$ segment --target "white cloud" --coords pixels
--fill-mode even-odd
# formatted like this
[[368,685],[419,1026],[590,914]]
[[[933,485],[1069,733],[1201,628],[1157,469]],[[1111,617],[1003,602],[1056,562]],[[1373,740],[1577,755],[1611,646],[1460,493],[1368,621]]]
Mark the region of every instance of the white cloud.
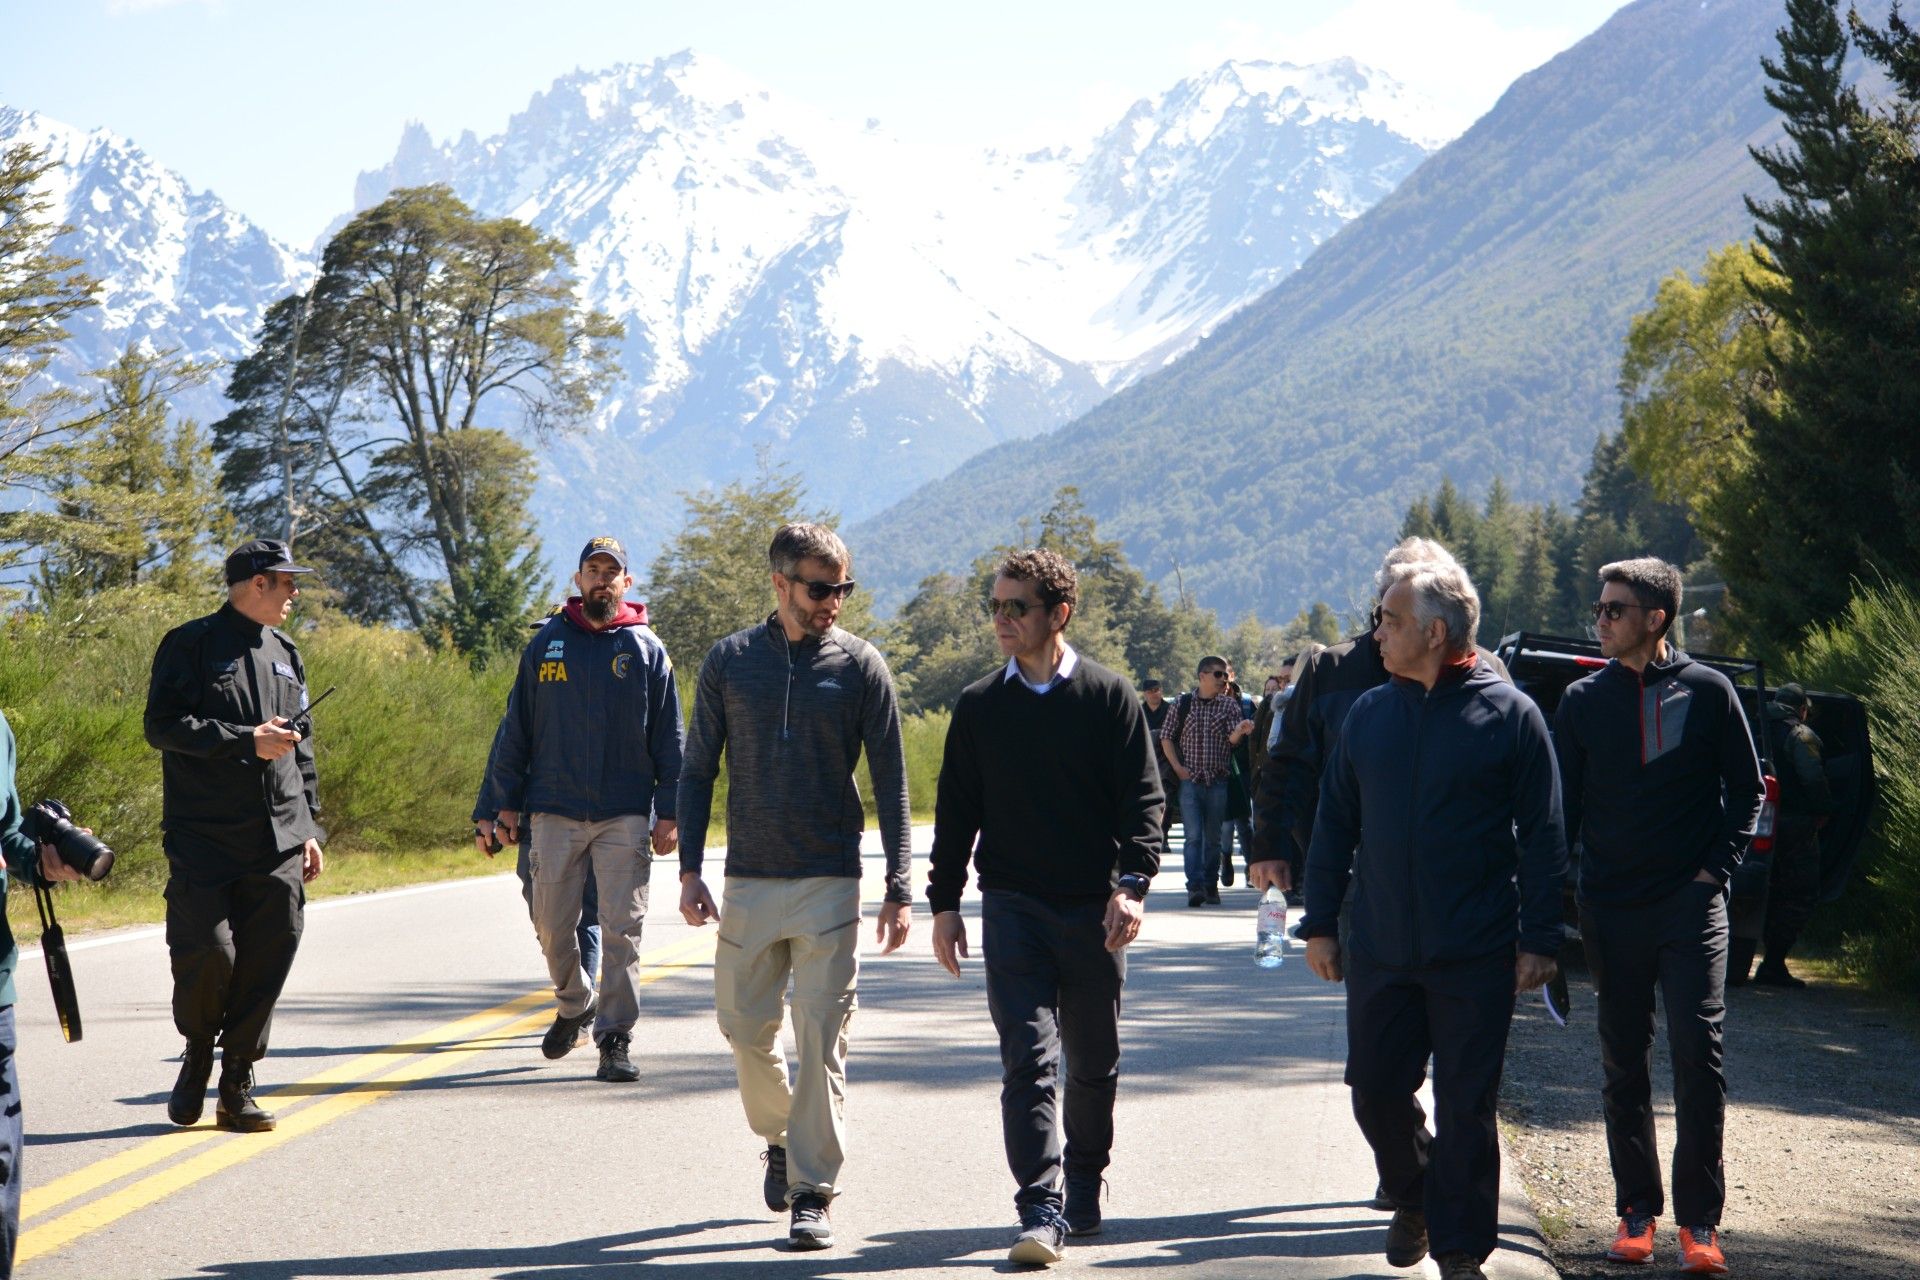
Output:
[[1593,26],[1552,21],[1544,15],[1529,25],[1507,25],[1456,0],[1350,0],[1318,22],[1286,30],[1245,22],[1224,23],[1212,36],[1192,44],[1189,51],[1195,71],[1231,58],[1261,58],[1307,63],[1348,55],[1390,74],[1432,102],[1441,115],[1435,132],[1456,135],[1489,109],[1511,82],[1587,35]]

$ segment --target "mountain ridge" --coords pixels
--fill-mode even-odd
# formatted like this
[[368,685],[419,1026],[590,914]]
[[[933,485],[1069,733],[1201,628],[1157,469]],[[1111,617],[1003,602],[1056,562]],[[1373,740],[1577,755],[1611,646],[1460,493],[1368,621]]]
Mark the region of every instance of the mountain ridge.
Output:
[[[1282,620],[1316,597],[1344,602],[1396,530],[1407,503],[1446,475],[1472,490],[1501,473],[1518,499],[1570,499],[1595,437],[1617,421],[1617,365],[1626,323],[1668,271],[1695,267],[1708,249],[1747,233],[1740,193],[1763,188],[1744,148],[1777,136],[1777,121],[1761,96],[1760,53],[1769,51],[1777,14],[1738,0],[1639,0],[1578,44],[1514,83],[1485,117],[1332,239],[1273,291],[1230,318],[1176,364],[1112,397],[1038,446],[1004,444],[852,530],[854,537],[885,552],[864,571],[896,597],[950,556],[1004,540],[1062,484],[1077,484],[1089,509],[1153,577],[1182,580],[1206,605]],[[1256,474],[1235,462],[1274,459]]]

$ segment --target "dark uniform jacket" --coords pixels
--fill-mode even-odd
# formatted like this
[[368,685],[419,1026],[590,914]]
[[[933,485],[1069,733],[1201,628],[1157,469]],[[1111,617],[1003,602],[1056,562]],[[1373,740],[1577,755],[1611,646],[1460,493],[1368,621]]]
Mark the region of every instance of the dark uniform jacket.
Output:
[[544,623],[524,652],[489,762],[482,803],[522,814],[542,813],[588,822],[649,813],[673,820],[684,739],[676,685],[666,650],[638,609],[628,604],[609,626],[596,630],[575,619],[572,607]]
[[1539,707],[1481,659],[1468,673],[1444,672],[1431,692],[1417,682],[1397,679],[1365,693],[1353,703],[1324,772],[1306,871],[1306,912],[1297,931],[1301,938],[1335,935],[1342,898],[1353,892],[1352,946],[1381,967],[1425,967],[1476,959],[1515,948],[1553,958],[1562,948],[1561,901],[1567,854],[1553,742]]
[[226,604],[219,611],[176,627],[164,637],[154,659],[144,723],[146,740],[161,752],[163,783],[163,847],[174,867],[194,883],[217,884],[249,872],[269,870],[311,839],[324,838],[316,819],[320,809],[311,733],[277,761],[265,761],[255,753],[253,727],[279,715],[293,721],[308,705],[305,670],[296,644],[279,630],[253,622]]
[[1835,813],[1837,806],[1823,764],[1823,744],[1817,733],[1801,720],[1793,709],[1777,703],[1769,703],[1765,710],[1773,764],[1780,785],[1779,811],[1781,823],[1809,823]]

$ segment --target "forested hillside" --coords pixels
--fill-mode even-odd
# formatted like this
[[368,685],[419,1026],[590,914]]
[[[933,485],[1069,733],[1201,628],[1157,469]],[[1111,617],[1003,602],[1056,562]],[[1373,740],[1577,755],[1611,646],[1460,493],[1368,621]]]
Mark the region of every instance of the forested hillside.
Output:
[[1287,618],[1311,599],[1345,600],[1393,536],[1411,500],[1447,475],[1474,494],[1498,473],[1519,500],[1571,499],[1598,437],[1618,424],[1620,351],[1630,317],[1647,306],[1660,277],[1751,231],[1740,197],[1768,189],[1746,148],[1777,137],[1777,114],[1764,102],[1761,65],[1782,15],[1772,0],[1643,0],[1624,9],[1592,36],[1514,84],[1488,115],[1185,359],[1051,436],[997,447],[858,528],[853,544],[894,593],[1014,533],[1017,519],[1066,483],[1151,577],[1169,581],[1177,568],[1199,601],[1233,617],[1251,607],[1268,619]]

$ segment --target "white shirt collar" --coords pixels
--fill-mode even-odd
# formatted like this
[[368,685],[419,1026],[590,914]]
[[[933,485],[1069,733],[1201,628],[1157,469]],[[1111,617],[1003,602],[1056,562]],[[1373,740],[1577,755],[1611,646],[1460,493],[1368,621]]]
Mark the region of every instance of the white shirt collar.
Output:
[[1027,680],[1021,672],[1016,657],[1010,657],[1003,675],[1003,682],[1018,679],[1036,694],[1045,694],[1054,687],[1070,678],[1078,662],[1077,654],[1070,644],[1063,642],[1062,655],[1058,668],[1050,680],[1040,685]]

